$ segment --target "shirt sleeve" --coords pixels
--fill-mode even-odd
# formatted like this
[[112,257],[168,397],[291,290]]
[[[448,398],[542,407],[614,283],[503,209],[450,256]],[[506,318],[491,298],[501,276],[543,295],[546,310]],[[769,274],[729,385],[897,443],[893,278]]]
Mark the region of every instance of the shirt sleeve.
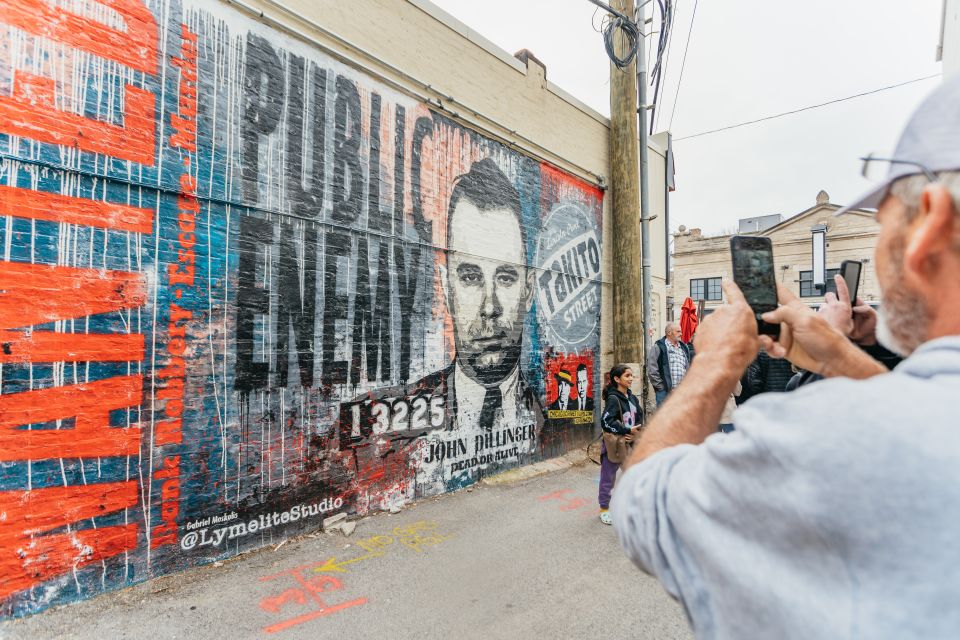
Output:
[[757,556],[800,535],[814,540],[819,534],[815,531],[799,531],[809,523],[818,521],[816,500],[791,502],[791,495],[809,495],[809,468],[817,465],[803,453],[798,460],[771,454],[771,450],[794,451],[813,448],[797,439],[796,430],[777,423],[777,412],[784,409],[771,401],[764,404],[764,411],[757,410],[758,398],[738,410],[734,433],[710,435],[702,445],[680,445],[661,450],[628,470],[618,484],[610,507],[620,540],[629,558],[639,567],[658,578],[669,593],[692,609],[730,578],[755,563]]

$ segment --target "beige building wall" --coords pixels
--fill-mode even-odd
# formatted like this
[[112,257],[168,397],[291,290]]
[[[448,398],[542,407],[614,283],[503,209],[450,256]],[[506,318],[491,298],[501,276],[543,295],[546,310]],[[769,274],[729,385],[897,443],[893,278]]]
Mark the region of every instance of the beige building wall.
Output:
[[[826,269],[837,269],[843,260],[857,260],[863,262],[859,297],[869,303],[878,304],[879,290],[876,277],[873,256],[879,226],[870,212],[852,211],[840,216],[833,215],[841,206],[827,202],[826,194],[821,194],[820,201],[812,207],[756,235],[770,237],[773,243],[775,268],[778,281],[785,284],[799,297],[801,271],[812,271],[812,226],[826,225]],[[690,295],[690,280],[704,278],[733,278],[728,235],[709,237],[702,236],[699,229],[686,230],[681,227],[681,231],[674,235],[673,278],[674,314],[678,318],[683,300]],[[812,305],[822,304],[823,296],[801,297],[805,303]],[[723,302],[717,300],[705,302],[705,309],[711,310]]]
[[[592,183],[607,186],[610,172],[609,143],[609,120],[549,81],[549,71],[530,56],[525,64],[427,0],[357,0],[347,3],[325,0],[243,0],[230,3],[256,15],[257,19],[287,30],[292,35],[323,46],[346,62],[393,83],[397,89],[430,103],[434,109],[520,151],[542,159]],[[666,148],[651,140],[649,150],[651,223],[652,297],[654,336],[662,333],[666,296],[664,188]],[[601,324],[601,372],[612,366],[613,340],[612,315],[611,246],[604,242]],[[604,239],[610,233],[609,197],[604,197]],[[595,46],[603,47],[599,36]]]

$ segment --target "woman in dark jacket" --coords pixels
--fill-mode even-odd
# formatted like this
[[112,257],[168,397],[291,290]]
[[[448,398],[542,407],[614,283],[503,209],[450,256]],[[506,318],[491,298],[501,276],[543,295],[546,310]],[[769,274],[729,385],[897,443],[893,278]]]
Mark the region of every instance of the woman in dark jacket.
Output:
[[[608,510],[611,493],[614,485],[618,468],[623,463],[633,441],[638,436],[643,419],[643,413],[639,402],[630,389],[633,379],[633,373],[629,366],[617,363],[610,371],[610,382],[603,392],[605,406],[601,419],[601,427],[603,431],[603,442],[601,446],[601,469],[599,487],[600,520],[605,524],[613,524]],[[618,439],[629,443],[625,446],[607,447],[608,441],[612,445],[619,444]]]

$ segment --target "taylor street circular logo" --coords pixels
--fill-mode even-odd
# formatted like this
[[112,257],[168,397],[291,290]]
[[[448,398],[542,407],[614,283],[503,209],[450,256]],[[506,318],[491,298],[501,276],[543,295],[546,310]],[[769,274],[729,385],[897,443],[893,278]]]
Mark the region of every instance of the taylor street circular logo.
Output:
[[601,254],[599,238],[593,217],[578,203],[560,203],[547,216],[538,244],[536,259],[539,309],[544,318],[548,333],[554,344],[570,347],[593,341],[599,317]]

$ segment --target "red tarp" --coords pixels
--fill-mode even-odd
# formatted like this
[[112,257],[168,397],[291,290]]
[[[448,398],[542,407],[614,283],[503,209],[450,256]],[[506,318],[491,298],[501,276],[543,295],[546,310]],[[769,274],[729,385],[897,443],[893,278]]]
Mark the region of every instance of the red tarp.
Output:
[[686,343],[690,342],[698,324],[698,319],[696,313],[696,305],[691,297],[687,297],[684,301],[681,308],[680,322],[681,336],[682,341]]

